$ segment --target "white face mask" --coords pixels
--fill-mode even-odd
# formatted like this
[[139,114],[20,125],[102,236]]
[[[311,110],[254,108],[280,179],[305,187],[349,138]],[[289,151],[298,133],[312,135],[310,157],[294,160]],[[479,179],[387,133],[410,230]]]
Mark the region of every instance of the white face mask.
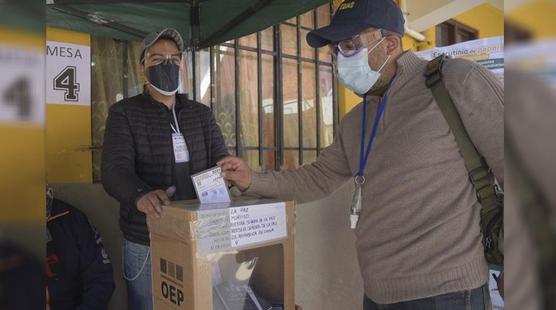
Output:
[[380,68],[376,72],[369,67],[368,60],[368,54],[374,50],[379,45],[383,42],[385,38],[383,38],[369,50],[365,48],[360,51],[356,54],[348,57],[343,56],[341,53],[338,53],[337,65],[338,71],[338,80],[349,89],[360,95],[364,95],[373,87],[380,77],[380,72],[391,57],[390,54]]

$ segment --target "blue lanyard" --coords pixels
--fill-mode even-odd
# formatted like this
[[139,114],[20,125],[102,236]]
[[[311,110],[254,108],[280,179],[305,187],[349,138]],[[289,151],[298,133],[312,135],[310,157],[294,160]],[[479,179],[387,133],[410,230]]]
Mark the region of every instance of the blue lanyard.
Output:
[[366,120],[366,116],[367,100],[365,95],[363,102],[362,125],[361,133],[360,154],[360,159],[359,170],[356,176],[363,177],[364,173],[364,170],[371,152],[372,146],[375,140],[379,124],[385,108],[387,100],[387,90],[386,90],[378,105],[376,114],[369,142],[365,152]]

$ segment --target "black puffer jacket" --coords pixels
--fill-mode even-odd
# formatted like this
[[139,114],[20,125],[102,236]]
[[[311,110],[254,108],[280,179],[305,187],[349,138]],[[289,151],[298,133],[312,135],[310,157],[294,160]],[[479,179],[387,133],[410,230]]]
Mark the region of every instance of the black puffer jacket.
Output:
[[[132,242],[149,245],[149,237],[145,215],[136,209],[136,202],[143,194],[156,189],[164,190],[173,185],[174,162],[170,123],[172,118],[172,112],[163,104],[154,100],[149,94],[144,93],[139,95],[119,101],[110,108],[106,126],[102,158],[102,182],[106,192],[120,202],[120,227],[126,239]],[[201,103],[188,100],[185,95],[176,95],[176,103],[179,125],[186,141],[190,157],[190,173],[194,174],[214,166],[218,160],[228,155],[227,149],[221,132],[210,109]]]

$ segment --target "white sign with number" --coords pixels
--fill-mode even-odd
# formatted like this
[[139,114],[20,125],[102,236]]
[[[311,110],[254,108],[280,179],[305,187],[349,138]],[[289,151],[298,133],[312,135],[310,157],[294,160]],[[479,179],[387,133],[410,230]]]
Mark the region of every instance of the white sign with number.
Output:
[[0,79],[0,123],[22,123],[20,122],[29,123],[42,124],[44,121],[44,58],[42,49],[36,49],[26,48],[14,45],[4,44],[0,44],[0,66],[1,70]]
[[51,41],[47,41],[46,58],[46,100],[48,104],[91,105],[91,95],[90,86],[91,76],[90,53],[90,46]]

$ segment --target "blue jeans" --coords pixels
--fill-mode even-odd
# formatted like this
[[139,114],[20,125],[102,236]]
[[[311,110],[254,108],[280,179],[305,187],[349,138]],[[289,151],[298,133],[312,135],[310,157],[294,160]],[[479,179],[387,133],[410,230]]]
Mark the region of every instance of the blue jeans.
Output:
[[153,310],[151,271],[151,260],[149,247],[147,246],[131,242],[124,239],[123,252],[123,268],[124,278],[127,284],[128,300],[128,309],[133,310]]
[[483,286],[475,289],[452,293],[421,299],[398,303],[386,305],[377,304],[365,296],[364,305],[364,310],[488,310],[492,309],[489,292],[488,283]]

